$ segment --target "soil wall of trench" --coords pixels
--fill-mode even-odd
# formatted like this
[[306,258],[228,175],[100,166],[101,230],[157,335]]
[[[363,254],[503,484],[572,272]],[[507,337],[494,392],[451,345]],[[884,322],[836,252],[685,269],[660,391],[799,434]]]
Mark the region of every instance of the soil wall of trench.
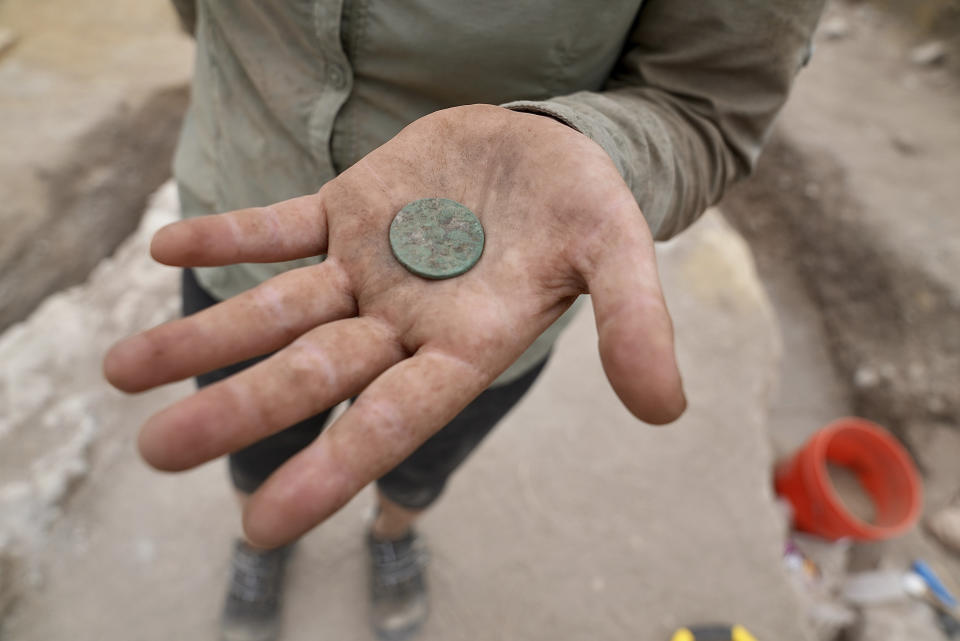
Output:
[[904,438],[912,427],[925,424],[958,425],[960,402],[960,300],[953,293],[922,271],[894,258],[864,222],[862,206],[849,187],[845,170],[827,151],[805,148],[781,129],[771,140],[752,178],[732,189],[721,205],[725,214],[748,240],[761,261],[778,261],[793,265],[818,308],[828,339],[831,357],[841,379],[847,383],[853,412],[882,424]]

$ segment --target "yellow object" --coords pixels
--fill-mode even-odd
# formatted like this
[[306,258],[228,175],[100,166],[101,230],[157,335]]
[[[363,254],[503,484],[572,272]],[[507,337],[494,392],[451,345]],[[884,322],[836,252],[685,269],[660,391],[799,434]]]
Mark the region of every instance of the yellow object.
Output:
[[732,641],[757,641],[753,635],[748,632],[744,627],[739,625],[734,625],[731,630],[731,635]]
[[676,631],[671,638],[671,641],[757,641],[755,637],[741,625],[736,625],[732,626],[695,626],[691,628],[682,628]]

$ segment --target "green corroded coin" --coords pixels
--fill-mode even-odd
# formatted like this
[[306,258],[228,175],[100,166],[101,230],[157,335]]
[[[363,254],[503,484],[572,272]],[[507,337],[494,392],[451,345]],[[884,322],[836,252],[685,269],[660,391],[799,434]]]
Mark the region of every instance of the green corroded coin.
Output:
[[398,212],[390,225],[389,240],[393,254],[401,264],[413,273],[428,279],[444,279],[461,275],[474,266],[481,256],[484,246],[484,232],[480,222],[470,209],[455,201],[443,198],[426,198],[409,203]]

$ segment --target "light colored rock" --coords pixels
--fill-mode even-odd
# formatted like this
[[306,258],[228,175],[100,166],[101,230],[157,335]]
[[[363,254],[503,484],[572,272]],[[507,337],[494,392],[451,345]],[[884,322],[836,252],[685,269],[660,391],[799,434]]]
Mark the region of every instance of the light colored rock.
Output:
[[914,64],[920,66],[932,66],[941,64],[946,61],[948,54],[948,50],[946,44],[941,41],[932,41],[919,46],[911,50],[910,55],[910,61]]
[[0,27],[0,58],[12,50],[19,40],[18,35],[11,29]]
[[827,40],[837,40],[845,38],[849,36],[851,32],[850,24],[845,16],[834,15],[824,21],[819,27],[819,31]]
[[864,389],[875,387],[880,381],[880,376],[876,369],[866,365],[863,365],[855,370],[854,375],[853,383],[857,388]]
[[[776,377],[779,340],[768,302],[758,282],[747,246],[714,211],[677,240],[659,247],[661,272],[675,323],[678,351],[690,404],[686,417],[669,428],[651,428],[635,421],[612,393],[599,361],[592,315],[584,310],[565,334],[541,380],[454,479],[444,500],[426,515],[421,526],[431,545],[432,614],[422,641],[511,638],[522,640],[664,638],[681,624],[721,620],[741,621],[762,640],[807,641],[812,638],[800,612],[800,603],[782,566],[785,524],[775,507],[770,482],[772,457],[764,425],[767,399]],[[132,452],[132,434],[145,415],[190,388],[181,387],[135,399],[111,396],[99,430],[88,476],[73,492],[67,513],[49,530],[44,557],[44,586],[27,592],[6,627],[17,641],[128,639],[134,629],[137,639],[215,638],[231,537],[238,531],[237,517],[223,466],[212,464],[182,475],[160,476],[147,470]],[[302,541],[291,569],[285,628],[286,641],[315,640],[321,633],[332,638],[367,639],[363,522],[371,497],[369,490]],[[175,298],[168,280],[154,290],[135,283],[162,269],[148,264],[143,243],[123,250],[144,252],[139,262],[122,258],[95,276],[86,292],[87,303],[103,311],[113,296],[119,317],[136,316],[103,331],[119,336],[142,322],[153,305],[167,315]],[[95,389],[92,370],[76,370]]]
[[0,335],[0,397],[5,411],[0,418],[0,564],[9,565],[0,593],[9,604],[32,583],[40,583],[49,544],[48,531],[62,515],[64,498],[92,471],[92,450],[98,439],[116,437],[103,429],[120,397],[108,389],[100,375],[100,359],[110,343],[123,335],[170,318],[175,312],[176,271],[152,266],[146,258],[149,239],[156,228],[175,219],[177,204],[172,185],[159,194],[139,230],[112,259],[104,262],[87,285],[69,290],[50,298],[26,321]]
[[937,539],[942,544],[954,552],[960,553],[960,498],[952,504],[942,508],[931,515],[926,519],[927,528]]

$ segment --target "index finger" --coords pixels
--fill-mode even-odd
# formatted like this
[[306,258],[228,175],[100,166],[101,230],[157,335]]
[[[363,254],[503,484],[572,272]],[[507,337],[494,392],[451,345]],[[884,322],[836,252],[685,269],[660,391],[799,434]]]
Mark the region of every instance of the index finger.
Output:
[[321,193],[291,199],[264,207],[242,209],[226,213],[187,219],[167,225],[155,233],[151,246],[151,253],[155,260],[167,265],[187,267],[218,266],[244,262],[278,262],[315,256],[327,252],[327,217]]

